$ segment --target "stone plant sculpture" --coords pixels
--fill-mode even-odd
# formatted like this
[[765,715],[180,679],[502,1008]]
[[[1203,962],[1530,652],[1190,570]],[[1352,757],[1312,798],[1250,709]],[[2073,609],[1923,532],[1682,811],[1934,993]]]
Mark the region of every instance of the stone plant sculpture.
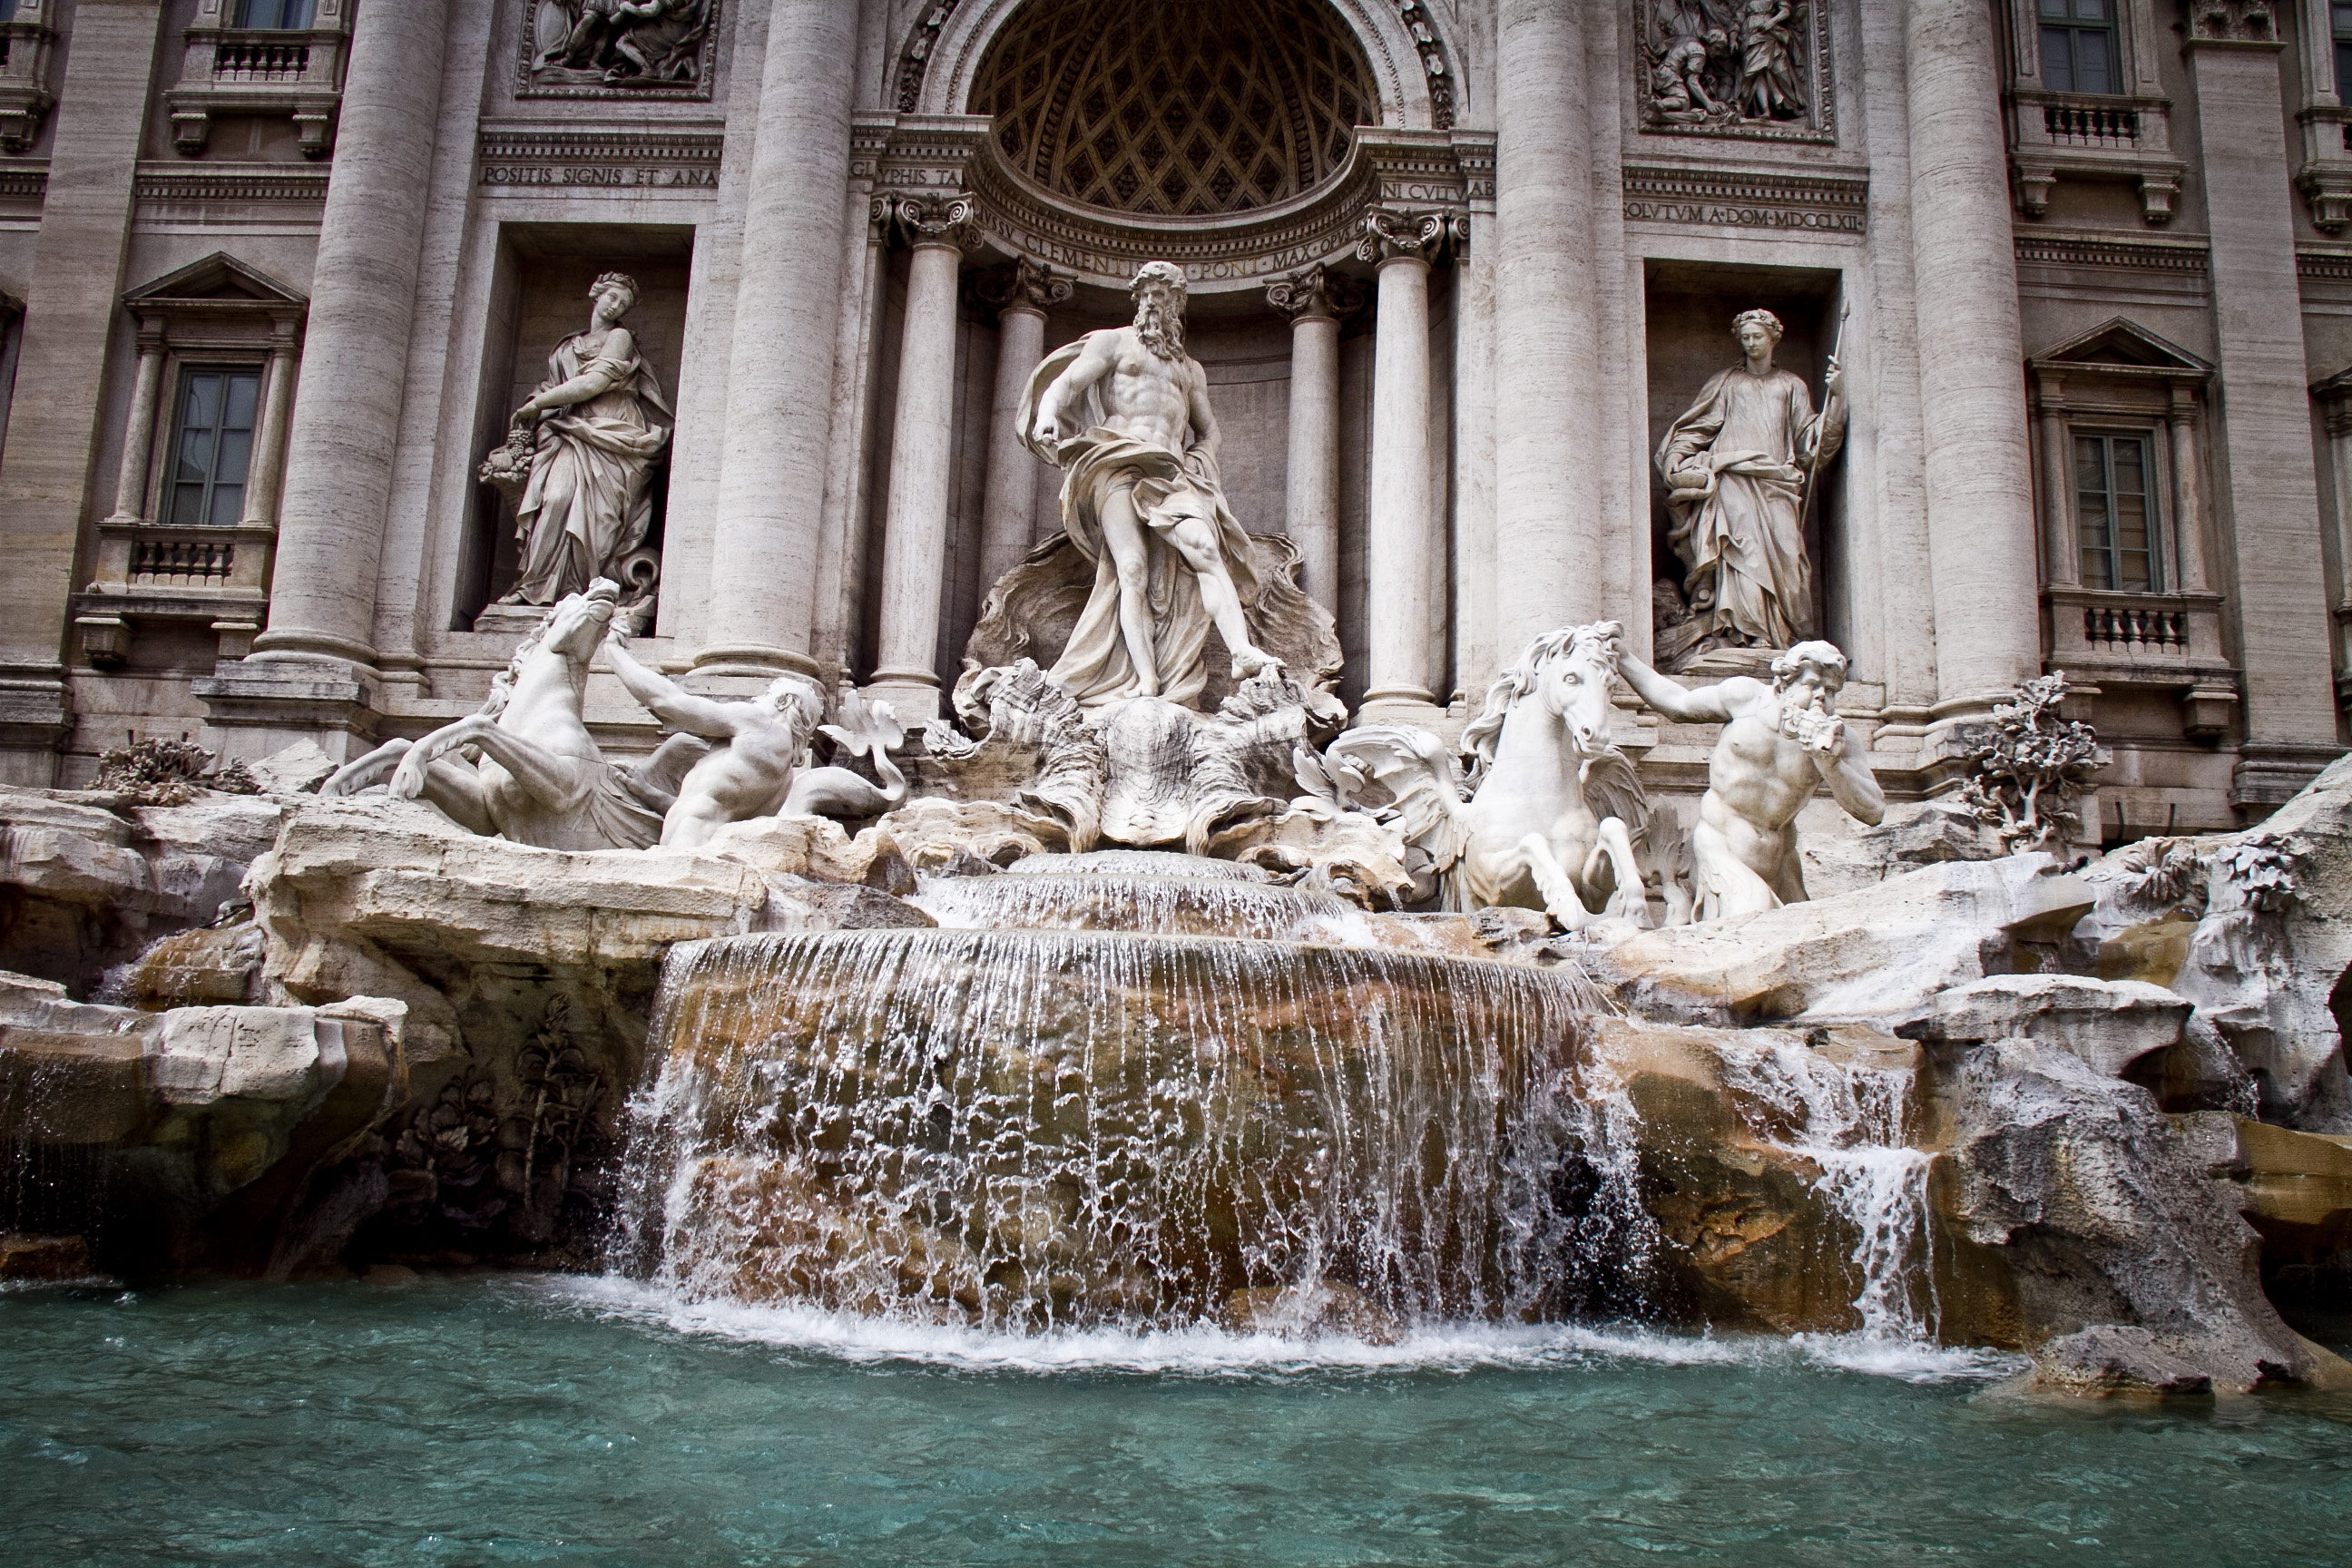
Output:
[[591,289],[592,319],[587,329],[560,342],[550,359],[548,377],[516,413],[507,444],[485,459],[480,478],[516,497],[516,525],[520,561],[519,580],[501,603],[545,605],[602,576],[627,584],[632,604],[648,596],[659,573],[656,560],[643,548],[652,519],[652,469],[669,441],[672,415],[657,379],[621,319],[638,299],[638,284],[626,275],[612,271],[598,278]]
[[1647,902],[1633,840],[1645,827],[1648,807],[1632,763],[1610,739],[1612,679],[1622,653],[1621,625],[1605,622],[1546,634],[1492,684],[1481,716],[1464,732],[1464,749],[1476,759],[1467,782],[1435,735],[1403,727],[1372,727],[1344,733],[1327,749],[1324,764],[1345,802],[1375,780],[1394,798],[1376,813],[1429,855],[1442,877],[1446,903],[1454,909],[1509,905],[1545,910],[1567,931],[1581,931],[1596,914],[1645,923]]
[[1253,643],[1243,615],[1258,592],[1251,542],[1225,501],[1217,463],[1221,435],[1208,400],[1206,374],[1183,347],[1184,279],[1173,264],[1150,261],[1139,269],[1131,288],[1137,311],[1133,325],[1094,331],[1046,356],[1026,385],[1017,419],[1024,440],[1040,458],[1067,471],[1060,502],[1065,530],[1097,569],[1089,600],[1050,676],[1089,710],[1129,698],[1155,695],[1193,708],[1206,681],[1202,659],[1212,626],[1230,651],[1236,681],[1278,661]]
[[675,779],[701,743],[669,742],[641,767],[626,769],[606,761],[583,720],[582,695],[593,658],[614,616],[619,590],[610,580],[599,579],[557,604],[518,649],[479,712],[433,731],[415,742],[391,741],[343,767],[321,786],[324,795],[351,795],[385,779],[394,796],[425,799],[472,831],[542,847],[578,850],[642,847],[654,844],[662,832],[662,814],[676,798]]
[[2060,854],[2083,827],[2075,804],[2107,757],[2090,724],[2063,720],[2059,710],[2070,689],[2063,670],[2027,681],[2018,689],[2014,700],[1995,705],[1990,733],[1969,752],[1972,772],[1959,796],[1979,819],[1994,829],[2010,850],[2042,849]]
[[1839,805],[1858,820],[1875,826],[1885,814],[1884,795],[1865,758],[1863,739],[1834,716],[1834,696],[1845,681],[1846,658],[1830,643],[1808,640],[1773,659],[1771,684],[1741,676],[1687,690],[1628,653],[1618,659],[1617,670],[1646,704],[1676,722],[1721,724],[1692,838],[1697,921],[1747,915],[1807,899],[1794,826],[1796,816],[1823,781]]
[[1843,439],[1846,421],[1843,372],[1832,355],[1824,381],[1824,406],[1816,414],[1803,379],[1772,363],[1784,328],[1773,312],[1758,309],[1741,313],[1733,324],[1745,361],[1708,380],[1694,405],[1672,424],[1654,458],[1669,489],[1670,543],[1685,566],[1690,614],[1704,628],[1696,647],[1746,646],[1783,649],[1811,635],[1813,589],[1802,535],[1808,489]]

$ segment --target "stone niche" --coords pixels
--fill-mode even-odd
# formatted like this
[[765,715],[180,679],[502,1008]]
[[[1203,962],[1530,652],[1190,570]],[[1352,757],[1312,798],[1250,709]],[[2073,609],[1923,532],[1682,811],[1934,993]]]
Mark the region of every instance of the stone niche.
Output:
[[[1644,299],[1648,426],[1641,461],[1649,484],[1652,578],[1670,578],[1680,589],[1685,568],[1670,547],[1666,487],[1652,458],[1671,426],[1693,404],[1709,378],[1742,361],[1732,326],[1739,312],[1759,308],[1772,311],[1786,328],[1774,363],[1804,378],[1818,410],[1822,374],[1837,331],[1841,277],[1835,270],[1653,260],[1645,263]],[[1812,571],[1814,634],[1851,648],[1842,542],[1843,453],[1825,466],[1804,541]]]
[[[1186,310],[1186,351],[1204,366],[1222,437],[1220,466],[1226,494],[1244,529],[1253,533],[1286,534],[1292,331],[1288,320],[1268,305],[1263,289],[1244,292],[1192,293]],[[1001,258],[986,252],[967,262],[958,339],[949,534],[937,661],[943,680],[951,687],[993,584],[982,565],[982,542],[992,398],[1000,342],[995,311],[980,295]],[[1340,620],[1342,642],[1352,657],[1361,655],[1363,550],[1372,368],[1371,310],[1368,302],[1343,318],[1339,374],[1341,592],[1312,591]],[[870,668],[879,639],[887,510],[907,261],[903,252],[892,256],[877,351],[874,419],[868,446],[860,622],[853,664]],[[1046,314],[1042,339],[1048,352],[1095,330],[1128,324],[1133,310],[1124,292],[1082,284]],[[1030,542],[1040,544],[1059,535],[1061,471],[1024,455],[1021,460],[1032,475]],[[1442,336],[1447,317],[1433,300],[1433,338]],[[1369,278],[1349,280],[1369,300]],[[1444,366],[1443,344],[1433,344],[1433,363]]]
[[[590,287],[604,271],[628,272],[640,284],[640,299],[623,320],[675,408],[682,360],[693,230],[686,226],[509,224],[501,226],[485,331],[486,346],[467,458],[469,475],[504,440],[512,416],[547,375],[548,357],[564,339],[586,328],[591,313]],[[520,563],[512,502],[490,486],[477,480],[471,490],[453,609],[452,629],[520,630],[536,624],[543,611],[532,610],[510,629],[496,609],[479,626],[477,619],[514,586]],[[670,465],[666,454],[653,472],[653,520],[645,543],[658,552],[663,535]]]

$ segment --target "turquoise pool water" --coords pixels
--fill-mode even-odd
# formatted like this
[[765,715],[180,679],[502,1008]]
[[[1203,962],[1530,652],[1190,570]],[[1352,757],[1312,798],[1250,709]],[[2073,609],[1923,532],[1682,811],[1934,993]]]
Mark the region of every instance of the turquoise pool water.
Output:
[[1188,1336],[1025,1341],[972,1338],[782,1313],[688,1313],[631,1286],[502,1277],[278,1287],[227,1285],[134,1292],[49,1289],[0,1296],[0,1560],[11,1564],[2201,1564],[2340,1563],[2352,1559],[2352,1401],[2296,1394],[2181,1407],[2047,1405],[2001,1389],[2006,1364],[1836,1342],[1745,1344],[1570,1331],[1473,1331],[1381,1351]]

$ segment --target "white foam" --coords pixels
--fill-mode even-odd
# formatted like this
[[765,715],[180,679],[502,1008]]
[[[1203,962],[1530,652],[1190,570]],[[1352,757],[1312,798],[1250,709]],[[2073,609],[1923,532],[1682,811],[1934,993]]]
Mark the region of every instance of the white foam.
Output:
[[2020,1370],[2023,1359],[1996,1352],[1893,1342],[1865,1335],[1723,1336],[1680,1334],[1636,1326],[1527,1325],[1463,1322],[1420,1327],[1396,1343],[1381,1344],[1341,1335],[1300,1338],[1234,1333],[1211,1324],[1174,1331],[1063,1330],[1022,1335],[832,1311],[803,1306],[756,1306],[724,1300],[691,1300],[661,1287],[614,1276],[535,1279],[530,1289],[572,1308],[681,1333],[805,1352],[860,1363],[900,1362],[956,1371],[1043,1375],[1109,1373],[1216,1378],[1385,1372],[1570,1371],[1626,1361],[1674,1366],[1837,1371],[1922,1383],[1995,1379]]

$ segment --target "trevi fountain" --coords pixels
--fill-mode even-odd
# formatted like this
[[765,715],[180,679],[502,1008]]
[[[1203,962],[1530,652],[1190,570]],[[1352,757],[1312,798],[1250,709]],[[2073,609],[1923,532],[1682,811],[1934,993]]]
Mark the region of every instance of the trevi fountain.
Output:
[[[574,292],[512,296],[546,341],[464,437],[464,492],[508,533],[453,616],[478,672],[394,714],[331,612],[347,546],[300,410],[173,403],[177,497],[199,433],[291,427],[270,601],[219,634],[204,735],[140,720],[84,769],[0,786],[0,1536],[13,1563],[1405,1563],[2339,1562],[2352,1475],[2352,1097],[2340,1034],[2352,958],[2352,759],[2275,746],[2251,611],[2238,818],[2118,816],[2156,755],[2125,677],[2000,652],[1992,587],[1953,588],[2004,545],[1936,543],[1935,630],[1853,613],[1872,497],[1845,465],[1893,463],[1886,321],[1737,268],[1643,455],[1663,561],[1654,584],[1553,548],[1626,487],[1602,462],[1539,494],[1507,437],[1485,587],[1395,528],[1449,482],[1430,445],[1427,345],[1394,335],[1489,240],[1496,142],[1426,132],[1425,163],[1486,158],[1470,206],[1357,211],[1339,250],[1262,291],[1293,319],[1287,509],[1268,516],[1264,409],[1223,347],[1237,296],[1190,251],[1013,265],[959,296],[960,232],[1028,187],[972,152],[974,190],[873,195],[874,234],[905,243],[885,468],[865,577],[691,538],[685,485],[719,418],[676,342],[677,258],[531,235],[512,265],[562,258]],[[1829,136],[1828,23],[1801,3],[1616,6],[1646,135]],[[537,3],[494,74],[562,104],[707,96],[719,5]],[[1382,324],[1367,427],[1370,542],[1316,526],[1307,365],[1371,292]],[[955,562],[970,613],[941,610],[946,407],[970,384],[995,433],[988,494],[1038,513]],[[806,436],[802,342],[735,349],[726,484]],[[879,626],[872,658],[769,657],[760,595]],[[2104,434],[2047,458],[2057,485],[2112,498],[2186,449]],[[341,105],[344,148],[401,101],[370,3]],[[75,605],[89,650],[166,637],[127,584]],[[926,322],[987,308],[1002,324],[994,400]],[[752,178],[792,183],[806,124],[760,101]],[[2189,674],[2166,721],[2219,732],[2239,689]],[[1427,119],[1452,57],[1406,3],[1418,110]],[[2083,363],[2192,399],[2204,372],[2085,350]],[[326,237],[301,374],[330,379]],[[1546,49],[1548,6],[1506,0],[1503,48]],[[980,47],[952,1],[917,27],[926,50]],[[719,503],[791,509],[820,463]],[[1929,638],[1926,695],[1899,691],[1903,638]],[[769,21],[822,33],[839,6],[793,0]],[[927,102],[922,53],[894,64],[908,116]],[[2189,572],[2141,517],[2141,572]],[[2059,157],[2017,187],[2045,203],[2079,167]],[[350,24],[331,0],[302,35],[325,49]],[[1394,606],[1445,600],[1449,644]],[[1911,37],[1914,114],[1940,91]],[[1541,397],[1487,412],[1550,430]]]

